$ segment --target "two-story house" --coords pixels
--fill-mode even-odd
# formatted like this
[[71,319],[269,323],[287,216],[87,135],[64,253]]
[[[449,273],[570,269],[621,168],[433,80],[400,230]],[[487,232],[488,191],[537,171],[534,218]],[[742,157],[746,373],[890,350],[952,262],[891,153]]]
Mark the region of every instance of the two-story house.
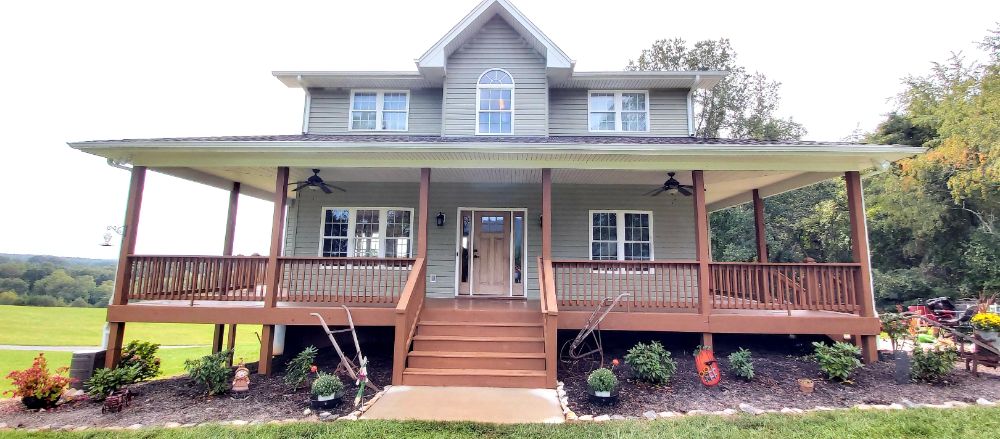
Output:
[[[131,166],[132,176],[115,294],[107,315],[112,328],[107,365],[115,365],[127,322],[181,322],[217,324],[215,349],[222,347],[222,325],[249,324],[263,326],[259,373],[270,373],[275,344],[319,322],[309,313],[321,313],[329,323],[346,324],[341,304],[351,307],[355,325],[395,327],[393,383],[541,387],[554,387],[558,352],[557,329],[579,329],[603,299],[627,294],[603,322],[602,329],[699,333],[709,345],[713,334],[850,334],[873,362],[879,324],[874,310],[861,177],[865,170],[921,152],[918,148],[836,142],[738,140],[694,137],[692,92],[713,87],[727,74],[715,71],[577,72],[570,57],[506,0],[485,0],[416,61],[416,71],[275,71],[281,83],[305,92],[302,134],[71,142],[73,148]],[[221,256],[134,255],[145,174],[148,169],[231,191],[230,215]],[[762,198],[833,178],[846,179],[853,263],[773,263],[768,261]],[[712,262],[708,212],[751,201],[756,209],[757,263]],[[237,194],[274,201],[273,222],[268,256],[231,256]]]

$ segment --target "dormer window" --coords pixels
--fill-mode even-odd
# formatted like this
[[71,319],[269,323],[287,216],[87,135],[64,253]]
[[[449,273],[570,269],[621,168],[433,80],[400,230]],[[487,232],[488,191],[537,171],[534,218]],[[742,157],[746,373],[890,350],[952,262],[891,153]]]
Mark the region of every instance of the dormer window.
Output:
[[351,93],[351,105],[349,129],[353,131],[407,131],[409,91],[364,91],[358,90]]
[[589,96],[589,132],[649,132],[649,100],[647,91],[590,91]]
[[489,134],[512,134],[514,80],[509,73],[500,69],[491,69],[481,75],[477,85],[477,125],[476,134],[484,135]]

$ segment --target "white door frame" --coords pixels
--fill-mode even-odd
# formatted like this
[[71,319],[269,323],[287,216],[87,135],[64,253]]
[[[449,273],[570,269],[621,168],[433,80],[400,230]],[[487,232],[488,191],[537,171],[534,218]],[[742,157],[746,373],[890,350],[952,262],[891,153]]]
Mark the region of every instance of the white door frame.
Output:
[[[530,264],[528,260],[528,208],[493,208],[471,207],[458,207],[456,211],[455,246],[455,267],[454,296],[459,297],[461,274],[462,211],[471,211],[472,217],[469,239],[469,292],[468,297],[476,297],[473,279],[474,258],[472,256],[475,234],[475,213],[483,211],[510,212],[510,240],[509,249],[510,261],[508,269],[509,273],[508,292],[506,297],[527,297],[528,273]],[[522,213],[524,218],[522,244],[523,261],[522,272],[522,295],[514,296],[514,278],[513,274],[514,266],[514,222],[513,218],[516,211]]]

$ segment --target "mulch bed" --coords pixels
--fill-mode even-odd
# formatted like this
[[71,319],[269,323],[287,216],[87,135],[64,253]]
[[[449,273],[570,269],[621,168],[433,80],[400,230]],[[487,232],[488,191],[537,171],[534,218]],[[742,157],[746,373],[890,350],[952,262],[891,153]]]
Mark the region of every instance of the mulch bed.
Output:
[[[610,367],[611,358],[620,359],[621,365],[614,369],[620,381],[618,401],[614,404],[595,403],[589,398],[586,379],[591,367],[581,363],[569,366],[560,363],[558,379],[564,383],[570,407],[576,414],[639,416],[646,411],[687,412],[693,410],[717,411],[727,409],[737,409],[741,402],[762,410],[778,410],[782,408],[849,407],[859,404],[884,404],[899,403],[906,399],[916,403],[937,404],[947,401],[973,402],[978,398],[1000,400],[1000,372],[980,367],[980,378],[964,371],[964,365],[957,365],[947,384],[935,385],[918,383],[896,384],[893,377],[894,365],[891,361],[882,361],[855,371],[852,385],[825,381],[816,364],[804,357],[812,352],[811,341],[830,341],[824,338],[775,336],[715,336],[715,353],[723,373],[722,383],[714,388],[707,388],[701,384],[696,372],[692,352],[698,341],[694,336],[650,333],[634,335],[618,334],[604,331],[605,366]],[[636,341],[660,340],[673,355],[678,367],[674,377],[666,386],[656,386],[636,380],[623,360],[626,352]],[[726,356],[740,347],[751,349],[757,377],[749,383],[728,373],[729,362]],[[797,378],[814,378],[816,388],[812,394],[804,394],[798,389]],[[560,333],[560,346],[575,333]]]
[[[293,392],[283,381],[284,362],[275,358],[275,369],[280,372],[269,376],[251,375],[249,398],[241,400],[235,399],[229,395],[205,396],[204,391],[185,376],[151,381],[129,387],[136,395],[130,406],[118,413],[101,414],[102,403],[88,400],[76,401],[62,405],[51,411],[39,412],[25,410],[18,399],[0,399],[0,423],[6,423],[10,427],[33,427],[50,426],[57,428],[67,425],[92,427],[129,426],[136,424],[148,426],[170,423],[189,424],[238,420],[263,422],[274,420],[316,418],[317,412],[307,416],[302,413],[308,408],[310,395],[308,386]],[[369,358],[369,373],[373,382],[383,386],[391,382],[391,350],[365,350]],[[339,407],[329,411],[335,417],[353,412],[353,398],[358,387],[346,376],[341,376],[347,393]],[[339,360],[332,349],[322,349],[316,362],[320,369],[331,373]],[[255,373],[256,363],[247,366]],[[371,390],[365,394],[371,396]]]

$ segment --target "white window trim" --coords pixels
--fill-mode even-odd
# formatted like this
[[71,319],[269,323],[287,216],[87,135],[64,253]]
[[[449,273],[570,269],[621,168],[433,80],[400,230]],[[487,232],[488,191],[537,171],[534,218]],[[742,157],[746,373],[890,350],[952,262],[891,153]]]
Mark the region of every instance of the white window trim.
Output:
[[[616,223],[617,249],[618,261],[625,261],[625,254],[624,250],[626,241],[624,231],[625,227],[624,214],[646,214],[649,218],[649,229],[650,261],[655,260],[654,248],[655,246],[654,223],[653,211],[629,210],[600,210],[590,210],[587,219],[589,242],[587,250],[589,260],[595,260],[593,256],[593,244],[595,241],[593,238],[593,215],[596,213],[614,213],[617,217]],[[606,262],[614,260],[602,260],[599,262]],[[629,241],[632,242],[644,242],[642,241]]]
[[[386,239],[387,217],[387,211],[391,210],[408,211],[410,214],[409,240],[410,244],[410,252],[405,258],[412,258],[415,245],[413,236],[414,208],[398,207],[330,207],[324,206],[321,210],[318,250],[317,255],[323,257],[324,240],[328,238],[344,239],[340,237],[325,236],[326,214],[328,210],[347,210],[349,216],[347,236],[348,245],[346,258],[354,258],[355,248],[356,214],[358,210],[379,210],[379,236],[378,240],[384,242],[379,247],[379,251],[378,258],[385,258],[386,245],[383,244]],[[393,237],[396,239],[402,237]]]
[[[370,132],[378,131],[387,132],[407,132],[409,127],[408,121],[410,112],[411,95],[409,90],[360,89],[351,89],[349,92],[349,105],[347,115],[347,131]],[[384,108],[384,95],[387,93],[402,93],[406,95],[406,106],[405,110],[406,116],[404,124],[406,128],[399,130],[381,129],[382,125]],[[353,112],[358,111],[368,112],[373,110],[354,110],[353,105],[356,93],[376,93],[376,106],[375,110],[376,116],[375,129],[353,129]],[[401,110],[388,110],[394,112],[398,112]]]
[[[651,125],[650,112],[651,103],[648,90],[588,90],[586,98],[588,102],[587,121],[588,132],[605,133],[649,133]],[[622,93],[640,93],[645,95],[645,101],[646,129],[642,131],[622,131]],[[591,106],[591,96],[595,93],[614,94],[615,130],[607,130],[591,129],[590,116],[594,111]],[[606,113],[609,111],[596,111],[602,113]],[[637,111],[628,111],[631,112],[639,112]]]
[[[475,118],[475,135],[494,136],[511,136],[515,134],[515,100],[516,82],[512,74],[503,69],[497,68],[491,68],[486,70],[477,78],[476,85],[476,100],[475,107],[476,111]],[[511,133],[484,133],[480,131],[479,116],[481,112],[480,105],[480,89],[510,89],[511,93],[510,103],[511,129]],[[479,84],[484,75],[495,70],[503,72],[511,78],[511,84]],[[500,112],[505,110],[484,110],[490,112]]]

